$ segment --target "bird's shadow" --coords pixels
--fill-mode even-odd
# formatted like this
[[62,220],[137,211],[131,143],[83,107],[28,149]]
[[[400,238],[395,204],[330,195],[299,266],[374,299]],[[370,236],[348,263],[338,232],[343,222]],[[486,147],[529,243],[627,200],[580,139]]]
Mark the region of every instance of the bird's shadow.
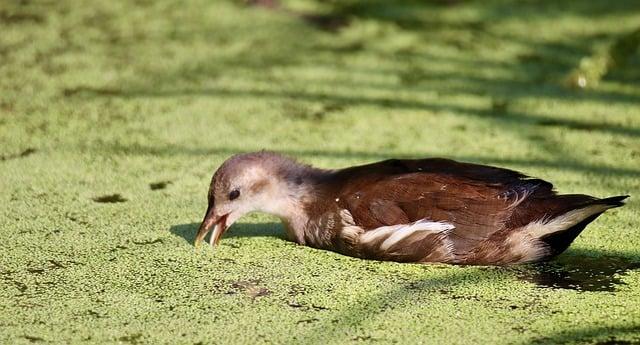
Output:
[[[619,253],[599,251],[590,249],[571,249],[550,261],[524,265],[517,265],[506,267],[504,271],[515,272],[520,280],[529,282],[544,288],[599,292],[616,292],[617,287],[624,284],[621,278],[629,271],[640,269],[640,253]],[[273,222],[267,223],[236,223],[224,234],[222,238],[257,237],[275,237],[285,240],[286,238],[282,224]],[[170,232],[182,238],[189,243],[193,245],[199,223],[189,223],[171,226]]]
[[[234,224],[227,230],[223,236],[223,238],[251,237],[275,237],[283,239],[286,239],[284,228],[281,223],[271,222],[267,223],[238,223]],[[188,223],[171,226],[169,231],[176,236],[183,238],[188,243],[193,244],[194,242],[196,233],[200,224],[198,223]],[[208,240],[209,234],[205,240]]]
[[[351,329],[353,323],[360,325],[373,316],[381,312],[376,306],[382,301],[400,305],[413,298],[416,289],[429,289],[449,295],[449,287],[490,278],[497,279],[496,275],[481,273],[488,269],[492,272],[500,272],[511,279],[533,283],[537,288],[612,293],[616,293],[621,285],[625,285],[623,278],[629,271],[640,269],[640,253],[611,252],[589,249],[570,249],[552,261],[543,263],[495,268],[486,268],[476,272],[450,270],[443,276],[431,277],[423,281],[414,281],[399,287],[379,292],[354,303],[355,307],[336,312],[335,316],[327,321],[319,321],[298,336],[290,344],[299,343],[313,340],[315,334],[321,334],[331,331],[333,341],[341,340],[340,335]],[[531,340],[532,344],[560,341],[587,340],[605,337],[615,340],[632,332],[636,332],[638,325],[623,325],[614,329],[580,329],[542,336]],[[223,236],[227,238],[248,237],[269,237],[286,238],[282,224],[271,222],[267,223],[237,223]],[[173,225],[170,229],[171,233],[192,244],[199,225],[198,223]],[[335,320],[343,321],[344,326],[335,331]],[[459,272],[465,272],[465,276],[461,276]],[[469,274],[474,277],[470,281]],[[450,298],[460,298],[458,295]]]

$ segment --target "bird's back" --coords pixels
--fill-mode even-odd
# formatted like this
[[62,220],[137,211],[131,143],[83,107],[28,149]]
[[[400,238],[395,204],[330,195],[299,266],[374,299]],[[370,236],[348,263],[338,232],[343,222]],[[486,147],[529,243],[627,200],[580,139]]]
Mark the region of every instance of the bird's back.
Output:
[[[336,212],[348,212],[354,226],[363,230],[357,246],[353,248],[358,256],[397,261],[440,261],[471,264],[497,264],[543,260],[562,252],[587,224],[608,208],[620,206],[623,197],[600,199],[585,195],[558,195],[548,181],[531,178],[516,171],[488,166],[458,162],[446,159],[433,158],[417,160],[391,160],[335,171],[327,182],[336,201]],[[442,229],[437,233],[428,233],[425,229]]]

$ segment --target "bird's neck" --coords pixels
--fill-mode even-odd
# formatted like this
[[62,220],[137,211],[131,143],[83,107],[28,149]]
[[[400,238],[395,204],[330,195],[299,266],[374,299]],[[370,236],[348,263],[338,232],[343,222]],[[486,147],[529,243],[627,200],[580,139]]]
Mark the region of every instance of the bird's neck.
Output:
[[289,239],[301,244],[305,243],[304,234],[310,220],[318,211],[316,206],[323,197],[323,188],[332,171],[319,169],[306,166],[299,166],[295,171],[291,171],[280,175],[275,185],[275,196],[266,207],[265,211],[280,218],[285,226]]

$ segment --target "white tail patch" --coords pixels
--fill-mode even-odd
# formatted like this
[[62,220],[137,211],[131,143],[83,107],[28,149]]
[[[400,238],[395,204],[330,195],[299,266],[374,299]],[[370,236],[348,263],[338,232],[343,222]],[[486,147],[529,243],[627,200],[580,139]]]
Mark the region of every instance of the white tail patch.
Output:
[[361,234],[359,239],[361,243],[370,243],[385,237],[385,240],[380,245],[379,250],[387,250],[395,244],[417,232],[433,232],[437,233],[446,232],[455,228],[453,224],[442,222],[436,222],[425,219],[422,219],[415,222],[407,224],[401,224],[397,225],[380,227]]
[[548,254],[548,248],[542,244],[542,243],[538,238],[534,238],[529,234],[525,232],[514,232],[506,239],[505,246],[509,248],[510,253],[514,256],[520,256],[518,263],[523,263],[536,261]]
[[573,210],[552,219],[543,219],[530,223],[522,228],[524,232],[530,235],[534,238],[540,238],[553,233],[565,230],[573,226],[592,215],[600,213],[612,207],[609,205],[603,205],[592,205],[581,209]]

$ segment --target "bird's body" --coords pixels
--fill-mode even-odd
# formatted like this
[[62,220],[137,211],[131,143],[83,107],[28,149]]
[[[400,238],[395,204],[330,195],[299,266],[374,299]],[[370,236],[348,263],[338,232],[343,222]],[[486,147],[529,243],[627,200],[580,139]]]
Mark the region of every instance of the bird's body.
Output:
[[[498,265],[546,260],[564,251],[587,224],[609,208],[621,206],[624,196],[601,199],[585,195],[557,195],[551,184],[543,180],[530,178],[512,170],[436,158],[415,160],[390,160],[338,170],[324,170],[310,167],[273,153],[261,152],[234,156],[225,163],[213,177],[207,214],[197,237],[203,238],[208,225],[224,223],[212,236],[212,242],[217,241],[226,227],[244,213],[256,210],[278,215],[286,225],[288,237],[298,243],[361,258],[405,262],[438,262],[460,264]],[[225,200],[219,208],[217,200],[226,196],[225,191],[248,190],[242,207],[233,207],[234,200]]]

